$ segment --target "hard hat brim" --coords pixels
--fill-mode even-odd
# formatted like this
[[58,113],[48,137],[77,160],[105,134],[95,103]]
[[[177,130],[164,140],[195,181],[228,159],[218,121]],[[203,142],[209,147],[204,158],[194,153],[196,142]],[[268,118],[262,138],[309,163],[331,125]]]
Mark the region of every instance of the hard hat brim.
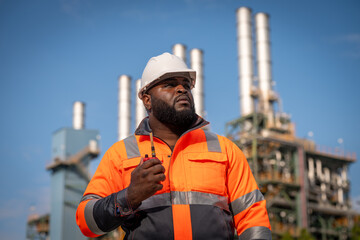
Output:
[[138,93],[138,96],[141,100],[142,98],[144,93],[152,87],[162,81],[169,78],[174,77],[184,77],[190,80],[191,82],[191,89],[194,88],[196,81],[196,71],[195,71],[191,69],[185,69],[187,70],[182,70],[170,72],[161,73],[159,77],[145,86],[140,89]]

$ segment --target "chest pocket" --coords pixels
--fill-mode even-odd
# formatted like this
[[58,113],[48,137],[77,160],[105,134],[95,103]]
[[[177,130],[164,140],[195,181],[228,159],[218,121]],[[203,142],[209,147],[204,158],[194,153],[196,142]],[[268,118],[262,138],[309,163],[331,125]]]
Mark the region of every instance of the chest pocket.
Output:
[[226,179],[227,159],[226,155],[222,153],[212,152],[207,152],[205,153],[190,153],[186,154],[185,158],[187,158],[187,172],[190,173],[189,179],[191,187],[191,190],[204,192],[217,194],[222,195],[226,195]]
[[123,160],[123,169],[124,167],[123,179],[124,187],[128,187],[130,183],[131,177],[131,173],[139,164],[141,160],[141,157],[138,157],[134,158]]

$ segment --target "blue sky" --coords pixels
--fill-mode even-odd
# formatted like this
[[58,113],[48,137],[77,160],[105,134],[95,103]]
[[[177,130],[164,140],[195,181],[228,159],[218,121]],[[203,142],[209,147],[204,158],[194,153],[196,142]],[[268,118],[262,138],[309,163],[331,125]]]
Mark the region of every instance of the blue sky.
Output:
[[[70,127],[72,123],[72,103],[78,100],[86,102],[86,128],[100,130],[102,155],[117,139],[117,77],[125,73],[135,79],[140,78],[144,67],[149,58],[167,51],[176,43],[184,43],[188,49],[201,48],[204,52],[205,108],[213,131],[224,135],[226,122],[239,117],[238,77],[235,10],[242,6],[250,7],[255,12],[265,12],[270,14],[272,62],[273,78],[276,83],[275,89],[281,97],[284,111],[290,114],[296,125],[296,136],[305,138],[310,130],[314,133],[313,140],[320,146],[339,147],[338,139],[342,138],[344,142],[341,147],[360,156],[360,107],[360,2],[355,0],[333,1],[246,0],[241,1],[219,0],[145,1],[43,0],[25,1],[0,0],[0,104],[1,110],[0,127],[1,131],[0,146],[1,156],[0,181],[1,187],[0,210],[0,239],[24,239],[27,216],[31,213],[45,213],[49,211],[50,195],[50,174],[44,168],[50,162],[51,134],[60,127]],[[351,198],[360,200],[360,162],[355,162],[350,169],[350,179],[352,183]],[[96,169],[99,159],[92,162],[92,172]]]

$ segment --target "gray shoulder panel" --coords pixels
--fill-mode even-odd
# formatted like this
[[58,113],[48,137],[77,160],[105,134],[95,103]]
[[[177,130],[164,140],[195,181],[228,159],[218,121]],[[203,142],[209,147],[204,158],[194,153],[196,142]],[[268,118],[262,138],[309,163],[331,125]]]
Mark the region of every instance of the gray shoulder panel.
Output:
[[136,139],[135,135],[131,135],[123,140],[125,145],[127,156],[128,159],[136,157],[140,157],[140,153]]
[[208,149],[209,152],[222,152],[221,149],[219,140],[217,135],[216,134],[206,130],[204,130],[205,135],[206,137]]

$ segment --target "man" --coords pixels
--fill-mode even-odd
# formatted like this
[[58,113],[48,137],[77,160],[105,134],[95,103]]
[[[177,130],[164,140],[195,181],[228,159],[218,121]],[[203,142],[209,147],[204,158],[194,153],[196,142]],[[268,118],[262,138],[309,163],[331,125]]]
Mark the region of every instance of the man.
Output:
[[[202,129],[209,123],[195,114],[194,103],[191,91],[195,84],[196,73],[187,67],[181,59],[168,52],[150,59],[142,74],[142,87],[138,94],[146,109],[149,116],[142,121],[133,135],[116,143],[106,152],[86,190],[77,210],[77,222],[84,235],[91,237],[99,236],[120,226],[125,230],[127,239],[234,239],[234,226],[241,239],[271,239],[270,225],[266,209],[266,203],[254,179],[244,155],[238,147],[226,138]],[[145,154],[149,157],[155,148],[156,157],[144,158]],[[154,136],[153,140],[154,148],[152,148],[150,132]]]

